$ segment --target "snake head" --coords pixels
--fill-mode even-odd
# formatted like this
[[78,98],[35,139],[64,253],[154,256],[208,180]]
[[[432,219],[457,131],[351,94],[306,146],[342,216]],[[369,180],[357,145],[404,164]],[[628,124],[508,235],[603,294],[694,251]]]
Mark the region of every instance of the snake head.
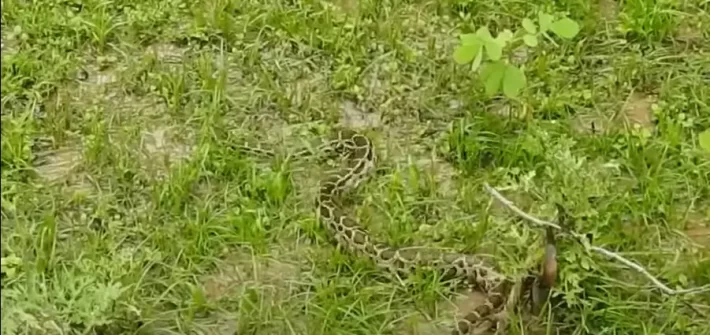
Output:
[[554,233],[551,227],[547,229],[547,242],[545,246],[545,253],[543,261],[542,266],[541,282],[546,286],[550,288],[554,286],[558,275],[557,251],[556,245],[554,239]]
[[544,304],[548,301],[552,287],[555,285],[558,275],[557,250],[555,241],[553,228],[549,227],[547,230],[546,235],[545,253],[542,263],[542,269],[541,273],[534,281],[532,289],[532,307],[534,315],[539,313]]

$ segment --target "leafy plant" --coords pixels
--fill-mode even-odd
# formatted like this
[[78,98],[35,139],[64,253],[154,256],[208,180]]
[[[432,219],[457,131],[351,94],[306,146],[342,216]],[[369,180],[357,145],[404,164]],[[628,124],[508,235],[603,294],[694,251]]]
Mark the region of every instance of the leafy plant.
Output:
[[[519,45],[523,43],[530,47],[538,47],[540,37],[544,38],[555,44],[554,40],[547,32],[551,32],[564,39],[572,39],[577,35],[580,29],[576,22],[568,18],[562,18],[555,21],[553,16],[543,12],[538,12],[537,24],[528,18],[522,19],[522,29],[514,34],[508,29],[503,30],[495,39],[490,32],[487,26],[480,27],[475,33],[464,34],[460,35],[460,44],[454,52],[453,57],[458,64],[466,64],[471,63],[471,68],[474,72],[481,68],[480,77],[484,84],[486,94],[491,96],[503,91],[504,95],[510,98],[515,98],[526,85],[527,81],[524,70],[503,59],[503,51],[506,47]],[[484,65],[484,53],[487,58]]]
[[702,149],[706,152],[710,152],[710,128],[709,128],[700,133],[699,138],[699,144]]

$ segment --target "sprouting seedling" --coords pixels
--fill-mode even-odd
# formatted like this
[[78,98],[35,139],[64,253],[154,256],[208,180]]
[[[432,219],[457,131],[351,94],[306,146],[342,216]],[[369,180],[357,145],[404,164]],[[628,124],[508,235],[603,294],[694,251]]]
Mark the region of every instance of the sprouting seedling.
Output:
[[458,64],[471,64],[471,71],[481,70],[480,75],[483,81],[486,94],[492,96],[502,91],[509,98],[515,98],[526,85],[527,81],[523,70],[503,59],[503,52],[508,46],[523,43],[530,47],[538,47],[540,36],[557,46],[553,39],[547,32],[551,32],[564,39],[571,39],[579,33],[579,26],[576,22],[568,18],[562,18],[556,21],[552,15],[538,11],[537,24],[527,17],[521,21],[523,29],[514,34],[506,28],[494,38],[486,26],[481,27],[474,33],[463,34],[459,36],[460,44],[454,52],[453,57]]

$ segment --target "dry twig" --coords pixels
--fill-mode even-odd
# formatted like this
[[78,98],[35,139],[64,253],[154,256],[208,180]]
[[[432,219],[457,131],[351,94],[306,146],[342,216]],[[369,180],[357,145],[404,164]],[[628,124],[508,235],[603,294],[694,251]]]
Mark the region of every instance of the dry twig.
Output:
[[[578,239],[586,248],[618,261],[642,274],[646,277],[657,287],[662,291],[669,295],[692,294],[710,291],[710,285],[706,285],[701,287],[695,288],[674,290],[665,285],[648,271],[640,265],[618,254],[600,247],[591,246],[583,235],[572,231],[567,232]],[[538,225],[552,227],[559,230],[563,228],[554,223],[536,218],[526,213],[509,200],[502,195],[495,189],[486,183],[484,186],[487,192],[509,209],[521,217]]]

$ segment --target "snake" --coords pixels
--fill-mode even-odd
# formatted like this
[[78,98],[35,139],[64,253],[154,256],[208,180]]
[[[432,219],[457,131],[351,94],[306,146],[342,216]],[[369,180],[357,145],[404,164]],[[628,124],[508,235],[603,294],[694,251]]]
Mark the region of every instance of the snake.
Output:
[[[504,332],[508,312],[513,308],[526,296],[531,302],[533,309],[538,310],[546,300],[557,275],[554,240],[549,229],[542,274],[535,276],[530,275],[516,280],[502,273],[491,259],[477,254],[467,254],[426,247],[394,247],[378,241],[354,218],[346,214],[346,210],[342,205],[344,197],[365,182],[375,169],[377,160],[375,148],[370,138],[361,132],[346,128],[335,131],[335,136],[319,148],[332,154],[336,154],[345,160],[345,168],[338,170],[322,180],[319,187],[315,203],[318,215],[336,246],[350,253],[367,257],[379,268],[390,272],[398,276],[408,276],[418,269],[431,269],[439,273],[442,279],[462,279],[476,290],[483,293],[486,298],[484,303],[469,311],[452,327],[452,334],[461,335],[471,334],[482,326],[500,333]],[[242,149],[264,153],[264,150],[242,146]]]

